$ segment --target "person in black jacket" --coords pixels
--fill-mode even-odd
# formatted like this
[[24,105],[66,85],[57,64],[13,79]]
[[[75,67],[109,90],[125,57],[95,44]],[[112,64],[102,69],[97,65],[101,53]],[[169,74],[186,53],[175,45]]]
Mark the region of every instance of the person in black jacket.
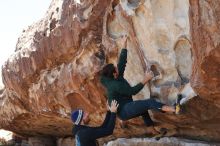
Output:
[[116,114],[117,109],[119,105],[117,103],[114,99],[111,103],[111,106],[108,105],[110,104],[107,104],[108,110],[104,121],[102,125],[98,127],[90,127],[86,125],[90,122],[89,118],[89,114],[80,109],[73,112],[72,111],[71,118],[72,120],[75,125],[76,126],[73,126],[72,132],[75,137],[76,141],[76,146],[98,146],[96,139],[103,137],[108,136],[112,134],[115,126]]

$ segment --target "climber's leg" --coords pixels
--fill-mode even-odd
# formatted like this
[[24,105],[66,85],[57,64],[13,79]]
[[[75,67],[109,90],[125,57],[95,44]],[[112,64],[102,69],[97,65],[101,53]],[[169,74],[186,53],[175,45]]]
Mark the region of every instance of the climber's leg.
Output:
[[154,123],[151,118],[147,110],[142,116],[142,118],[146,126],[152,126]]
[[175,108],[170,106],[164,105],[161,110],[165,112],[175,112]]
[[152,125],[153,121],[150,118],[149,113],[148,115],[148,110],[151,109],[162,110],[162,107],[165,105],[153,99],[148,99],[146,100],[140,100],[131,102],[124,105],[121,110],[119,114],[120,119],[124,120],[128,120],[139,116],[143,116],[145,124],[148,125]]

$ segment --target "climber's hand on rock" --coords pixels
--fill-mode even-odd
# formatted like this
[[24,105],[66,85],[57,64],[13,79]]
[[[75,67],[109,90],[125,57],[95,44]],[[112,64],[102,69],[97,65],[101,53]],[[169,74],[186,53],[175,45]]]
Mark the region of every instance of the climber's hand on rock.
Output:
[[148,81],[152,79],[153,77],[154,76],[152,71],[148,72],[145,74],[145,77],[142,83],[145,85]]
[[122,48],[127,48],[127,41],[128,37],[129,36],[125,35],[123,36],[122,37],[122,44],[123,44]]

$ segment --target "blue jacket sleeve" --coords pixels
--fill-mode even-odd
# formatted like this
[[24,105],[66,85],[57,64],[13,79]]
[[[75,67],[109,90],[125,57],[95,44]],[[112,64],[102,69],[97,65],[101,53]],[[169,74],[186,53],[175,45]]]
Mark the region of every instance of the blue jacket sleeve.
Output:
[[107,123],[105,127],[96,127],[83,130],[81,130],[78,134],[78,135],[80,139],[80,141],[84,141],[93,140],[103,137],[107,136],[112,134],[115,126],[116,114],[117,113],[111,113],[109,120],[108,119]]
[[101,128],[102,128],[106,127],[110,118],[111,114],[110,110],[109,112],[108,110],[105,118],[105,119],[103,123],[100,127]]
[[127,61],[127,49],[122,49],[120,54],[119,59],[117,66],[119,73],[119,77],[123,77],[123,76],[125,69]]

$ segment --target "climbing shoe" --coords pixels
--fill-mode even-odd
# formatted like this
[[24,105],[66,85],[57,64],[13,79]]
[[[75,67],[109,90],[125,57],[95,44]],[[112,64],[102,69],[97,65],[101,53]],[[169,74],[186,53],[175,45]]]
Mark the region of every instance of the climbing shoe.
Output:
[[181,108],[180,102],[183,97],[182,98],[182,94],[179,94],[178,93],[177,98],[175,106],[175,114],[180,114]]

